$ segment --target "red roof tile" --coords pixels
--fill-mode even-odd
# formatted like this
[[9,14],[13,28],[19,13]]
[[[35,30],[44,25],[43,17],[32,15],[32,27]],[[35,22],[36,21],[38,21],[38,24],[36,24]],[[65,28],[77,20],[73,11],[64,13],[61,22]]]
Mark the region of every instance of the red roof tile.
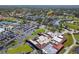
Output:
[[63,46],[63,45],[59,43],[60,44],[55,44],[52,46],[58,50],[60,50]]

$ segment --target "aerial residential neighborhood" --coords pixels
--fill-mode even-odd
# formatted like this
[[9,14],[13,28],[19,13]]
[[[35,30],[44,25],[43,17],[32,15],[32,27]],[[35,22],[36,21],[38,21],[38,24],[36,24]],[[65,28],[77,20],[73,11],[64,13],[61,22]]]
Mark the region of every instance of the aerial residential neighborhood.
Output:
[[79,54],[79,6],[76,6],[76,9],[75,6],[51,6],[53,5],[45,6],[39,6],[41,5],[35,6],[31,6],[33,5],[27,6],[28,5],[21,6],[17,6],[18,5],[14,6],[0,6],[0,54]]

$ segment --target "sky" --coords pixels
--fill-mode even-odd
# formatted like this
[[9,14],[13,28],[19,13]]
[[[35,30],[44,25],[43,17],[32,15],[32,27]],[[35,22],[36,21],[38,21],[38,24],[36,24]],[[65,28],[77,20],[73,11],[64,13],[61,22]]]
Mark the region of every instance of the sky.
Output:
[[3,5],[5,6],[1,5],[0,4],[0,8],[11,8],[18,7],[23,8],[21,7],[28,8],[26,7],[35,8],[79,8],[79,5]]

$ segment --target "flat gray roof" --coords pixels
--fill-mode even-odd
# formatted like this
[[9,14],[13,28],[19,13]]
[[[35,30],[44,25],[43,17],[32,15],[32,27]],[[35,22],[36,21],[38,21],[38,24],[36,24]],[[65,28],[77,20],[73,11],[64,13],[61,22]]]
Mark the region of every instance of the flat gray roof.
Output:
[[54,48],[52,44],[48,44],[45,48],[42,49],[44,50],[49,54],[53,54],[57,53],[58,50]]

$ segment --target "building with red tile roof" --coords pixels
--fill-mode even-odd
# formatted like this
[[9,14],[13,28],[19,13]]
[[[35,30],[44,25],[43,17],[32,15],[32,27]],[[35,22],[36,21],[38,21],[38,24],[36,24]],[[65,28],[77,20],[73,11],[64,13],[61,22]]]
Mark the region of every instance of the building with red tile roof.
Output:
[[60,43],[56,44],[54,44],[53,47],[57,49],[58,50],[59,50],[64,47],[64,45]]

